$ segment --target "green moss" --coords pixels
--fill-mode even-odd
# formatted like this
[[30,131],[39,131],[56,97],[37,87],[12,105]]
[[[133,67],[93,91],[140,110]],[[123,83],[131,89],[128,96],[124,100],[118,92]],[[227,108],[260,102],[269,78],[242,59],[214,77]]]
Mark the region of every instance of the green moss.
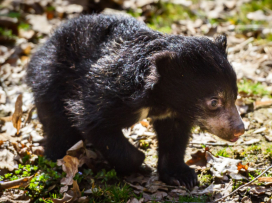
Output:
[[178,202],[182,203],[185,202],[207,202],[208,197],[206,196],[192,197],[194,196],[180,196]]
[[[251,12],[254,12],[258,10],[262,10],[264,11],[267,9],[271,10],[272,8],[271,0],[254,0],[247,3],[246,3],[242,5],[241,6],[239,10],[240,10],[236,15],[232,16],[228,16],[228,20],[233,24],[238,25],[268,25],[268,22],[266,21],[254,21],[247,18],[247,14]],[[236,31],[243,31],[243,27],[239,26],[239,30]],[[251,29],[254,30],[254,27]],[[248,31],[248,28],[247,29]]]
[[233,153],[232,149],[230,148],[221,148],[223,149],[219,149],[215,154],[215,156],[230,157],[232,157]]
[[238,82],[238,87],[239,91],[246,92],[244,93],[251,94],[261,96],[271,96],[271,93],[267,90],[265,86],[258,82],[254,82],[249,80],[243,79],[239,81]]
[[198,180],[200,181],[200,185],[206,184],[204,185],[210,185],[212,182],[213,178],[211,174],[207,174],[203,175],[198,175]]
[[[172,29],[171,30],[171,25],[175,22],[185,19],[190,19],[195,20],[196,16],[193,14],[191,10],[180,5],[166,2],[163,2],[159,1],[159,2],[155,4],[153,8],[148,15],[148,16],[145,21],[150,28],[164,33],[171,33]],[[141,9],[135,10],[130,9],[127,12],[134,17],[139,17],[143,15],[142,11]]]
[[131,188],[127,185],[126,184],[122,185],[123,184],[119,184],[115,185],[109,185],[111,186],[105,185],[101,187],[93,187],[93,192],[91,198],[89,202],[96,202],[105,203],[112,202],[119,203],[123,203],[127,202],[130,197],[133,196],[133,192]]
[[171,25],[175,22],[176,22],[180,20],[191,18],[189,19],[194,19],[196,18],[194,14],[188,9],[180,5],[170,3],[162,2],[158,2],[155,6],[156,9],[152,12],[151,12],[150,16],[147,20],[147,25],[153,29],[163,32],[168,33],[172,32],[171,31]]
[[254,155],[262,152],[262,148],[261,145],[250,145],[252,146],[245,147],[243,152],[240,153],[241,156],[246,156],[248,154],[254,154]]
[[8,38],[15,38],[16,36],[12,34],[12,30],[5,28],[0,27],[0,35]]
[[19,29],[28,30],[30,29],[30,25],[26,23],[20,23],[18,27]]

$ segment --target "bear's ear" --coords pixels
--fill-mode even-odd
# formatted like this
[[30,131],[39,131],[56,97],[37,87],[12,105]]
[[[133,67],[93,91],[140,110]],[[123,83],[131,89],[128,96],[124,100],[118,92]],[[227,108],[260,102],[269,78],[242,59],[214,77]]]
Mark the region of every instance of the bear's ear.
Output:
[[163,51],[163,52],[155,54],[153,58],[156,67],[159,74],[166,73],[170,71],[171,71],[172,67],[174,66],[176,57],[176,53],[175,52],[167,51]]
[[224,54],[226,54],[227,43],[227,39],[226,35],[220,35],[215,38],[215,43]]

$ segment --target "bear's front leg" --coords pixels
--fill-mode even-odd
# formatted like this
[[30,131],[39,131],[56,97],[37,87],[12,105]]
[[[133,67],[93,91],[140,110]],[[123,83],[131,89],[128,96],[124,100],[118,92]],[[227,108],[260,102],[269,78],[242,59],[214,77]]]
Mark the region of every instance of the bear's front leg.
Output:
[[182,185],[186,186],[190,191],[197,183],[197,176],[194,170],[189,167],[189,166],[185,164],[184,159],[185,150],[187,145],[190,133],[191,127],[177,119],[171,118],[168,118],[160,120],[154,120],[154,128],[157,133],[159,144],[159,153],[158,170],[160,179],[168,184],[173,185]]

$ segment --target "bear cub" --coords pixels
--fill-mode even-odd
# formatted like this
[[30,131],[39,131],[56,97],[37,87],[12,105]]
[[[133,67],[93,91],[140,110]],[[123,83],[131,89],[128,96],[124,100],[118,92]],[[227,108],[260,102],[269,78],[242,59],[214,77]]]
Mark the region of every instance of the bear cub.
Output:
[[44,131],[47,136],[45,152],[46,157],[55,160],[64,156],[67,149],[81,139],[86,139],[94,145],[117,171],[125,173],[134,171],[140,167],[145,157],[143,153],[130,144],[123,135],[121,130],[131,126],[147,116],[153,119],[153,125],[158,137],[159,149],[158,171],[160,179],[168,184],[175,185],[183,185],[190,189],[197,184],[197,177],[193,169],[189,168],[183,160],[191,129],[195,125],[226,140],[235,142],[244,132],[244,126],[235,106],[237,94],[236,74],[227,59],[226,49],[227,41],[225,36],[219,36],[213,41],[205,37],[186,37],[178,35],[167,35],[150,29],[144,24],[131,17],[104,15],[88,15],[70,20],[59,27],[46,42],[32,57],[27,70],[27,83],[32,89],[40,121],[43,125]]

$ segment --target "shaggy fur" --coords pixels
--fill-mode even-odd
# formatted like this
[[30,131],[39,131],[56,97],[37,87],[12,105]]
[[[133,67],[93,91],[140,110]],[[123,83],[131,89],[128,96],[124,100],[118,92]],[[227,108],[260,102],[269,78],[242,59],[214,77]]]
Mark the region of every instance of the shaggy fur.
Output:
[[[122,134],[121,129],[131,126],[141,118],[147,115],[154,118],[154,127],[157,133],[159,142],[159,158],[158,169],[161,179],[169,184],[182,184],[190,188],[198,183],[195,172],[184,163],[183,158],[192,126],[202,119],[209,118],[219,114],[219,111],[208,111],[204,104],[205,99],[222,92],[226,101],[235,101],[237,95],[236,76],[227,59],[225,50],[227,45],[225,36],[219,36],[214,42],[206,38],[167,35],[150,29],[144,24],[133,18],[117,16],[101,15],[87,15],[68,21],[57,29],[51,37],[33,56],[28,66],[27,73],[27,84],[32,87],[40,121],[43,125],[45,134],[47,135],[46,156],[54,160],[61,158],[65,155],[67,149],[82,138],[90,141],[105,157],[116,170],[122,172],[131,172],[138,168],[144,160],[144,154],[138,150],[127,141]],[[235,128],[233,122],[229,122],[227,128]],[[222,138],[229,136],[225,133]]]

